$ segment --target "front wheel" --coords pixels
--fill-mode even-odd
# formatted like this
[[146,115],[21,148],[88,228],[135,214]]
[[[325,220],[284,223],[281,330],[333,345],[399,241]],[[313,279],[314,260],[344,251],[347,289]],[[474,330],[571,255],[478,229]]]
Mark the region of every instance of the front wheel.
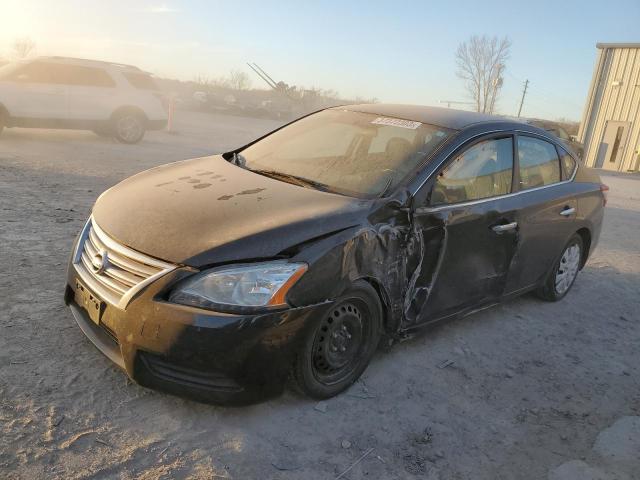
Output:
[[134,113],[125,113],[117,116],[114,121],[114,136],[119,142],[127,144],[134,144],[140,142],[145,134],[146,130],[145,122],[141,115]]
[[367,282],[359,281],[344,295],[338,299],[332,308],[321,318],[310,326],[298,351],[293,371],[293,375],[297,385],[301,391],[312,398],[323,399],[333,397],[347,388],[356,381],[365,370],[377,348],[382,331],[382,308],[376,291]]
[[565,248],[560,258],[543,286],[537,291],[537,295],[541,298],[548,301],[557,301],[563,298],[569,291],[573,285],[579,271],[584,247],[582,237],[575,233],[570,239]]

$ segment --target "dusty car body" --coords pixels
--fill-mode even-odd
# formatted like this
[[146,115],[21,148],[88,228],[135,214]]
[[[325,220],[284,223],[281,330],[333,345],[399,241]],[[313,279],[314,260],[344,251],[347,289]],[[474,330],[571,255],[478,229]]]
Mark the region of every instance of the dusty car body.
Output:
[[[247,402],[280,392],[293,368],[311,351],[306,370],[320,374],[308,381],[326,383],[328,388],[301,388],[310,395],[323,399],[347,388],[363,371],[373,351],[352,346],[354,341],[377,343],[382,335],[396,339],[417,328],[444,319],[458,317],[535,289],[551,300],[563,298],[598,241],[603,216],[604,194],[599,179],[575,159],[553,135],[532,126],[478,114],[438,108],[389,105],[359,105],[331,109],[324,115],[357,115],[361,122],[419,130],[424,125],[434,126],[421,136],[414,167],[373,194],[347,194],[295,182],[250,170],[251,145],[260,145],[264,138],[229,153],[161,166],[125,180],[103,194],[96,203],[91,217],[76,241],[69,267],[65,299],[81,328],[93,343],[136,381],[144,385],[212,402]],[[186,299],[177,294],[206,273],[258,266],[265,262],[276,269],[283,265],[300,266],[279,303],[253,307]],[[544,142],[544,149],[557,152],[556,181],[541,186],[544,175],[524,169],[526,156],[540,146],[525,143]],[[491,165],[512,159],[510,178],[504,168],[487,175],[479,173],[465,186],[464,155],[473,149],[491,160]],[[483,189],[501,194],[468,199]],[[447,174],[462,157],[457,176]],[[379,319],[380,328],[366,324],[368,318]],[[343,365],[357,360],[361,363],[349,370]],[[365,363],[348,355],[367,357]],[[435,142],[426,154],[424,144]]]

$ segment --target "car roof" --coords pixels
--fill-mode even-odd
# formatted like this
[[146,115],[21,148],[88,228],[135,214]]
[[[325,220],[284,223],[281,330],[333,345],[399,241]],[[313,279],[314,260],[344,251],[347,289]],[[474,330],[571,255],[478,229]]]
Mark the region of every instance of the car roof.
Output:
[[135,66],[113,62],[78,58],[58,56],[40,56],[32,60],[53,61],[51,62],[75,65],[80,65],[106,68],[110,67],[133,72],[142,73],[147,73]]
[[486,122],[505,122],[505,118],[499,116],[447,108],[416,105],[386,104],[360,104],[356,105],[347,105],[333,108],[357,112],[368,113],[390,117],[414,121],[434,125],[451,129],[460,130],[474,124]]

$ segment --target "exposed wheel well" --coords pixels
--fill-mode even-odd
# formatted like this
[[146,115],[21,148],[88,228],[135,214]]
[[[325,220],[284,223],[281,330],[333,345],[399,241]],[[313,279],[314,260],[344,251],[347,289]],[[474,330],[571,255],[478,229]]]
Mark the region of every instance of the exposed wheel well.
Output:
[[377,279],[370,277],[365,277],[360,280],[367,281],[376,291],[381,303],[383,315],[383,324],[384,332],[388,334],[393,334],[397,332],[398,328],[397,321],[393,317],[391,307],[390,300],[385,288],[382,285]]
[[133,106],[122,106],[115,110],[111,116],[111,120],[115,119],[119,116],[125,114],[134,114],[139,116],[143,118],[146,123],[148,119],[144,111],[137,107]]
[[590,249],[591,243],[591,234],[588,228],[584,227],[579,229],[576,233],[581,236],[583,242],[584,250],[582,256],[580,266],[581,270],[584,266],[589,256]]

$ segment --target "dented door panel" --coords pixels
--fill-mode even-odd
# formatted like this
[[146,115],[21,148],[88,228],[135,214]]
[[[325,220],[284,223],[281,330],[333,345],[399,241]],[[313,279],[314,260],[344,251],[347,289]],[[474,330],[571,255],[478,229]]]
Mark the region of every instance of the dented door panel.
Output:
[[480,202],[469,205],[432,209],[417,209],[414,221],[416,226],[421,229],[425,238],[425,244],[430,245],[423,262],[424,267],[421,278],[429,295],[413,298],[415,316],[414,323],[422,323],[437,319],[480,304],[497,301],[503,293],[508,272],[518,244],[518,234],[516,229],[498,233],[492,227],[514,223],[516,215],[511,197]]

